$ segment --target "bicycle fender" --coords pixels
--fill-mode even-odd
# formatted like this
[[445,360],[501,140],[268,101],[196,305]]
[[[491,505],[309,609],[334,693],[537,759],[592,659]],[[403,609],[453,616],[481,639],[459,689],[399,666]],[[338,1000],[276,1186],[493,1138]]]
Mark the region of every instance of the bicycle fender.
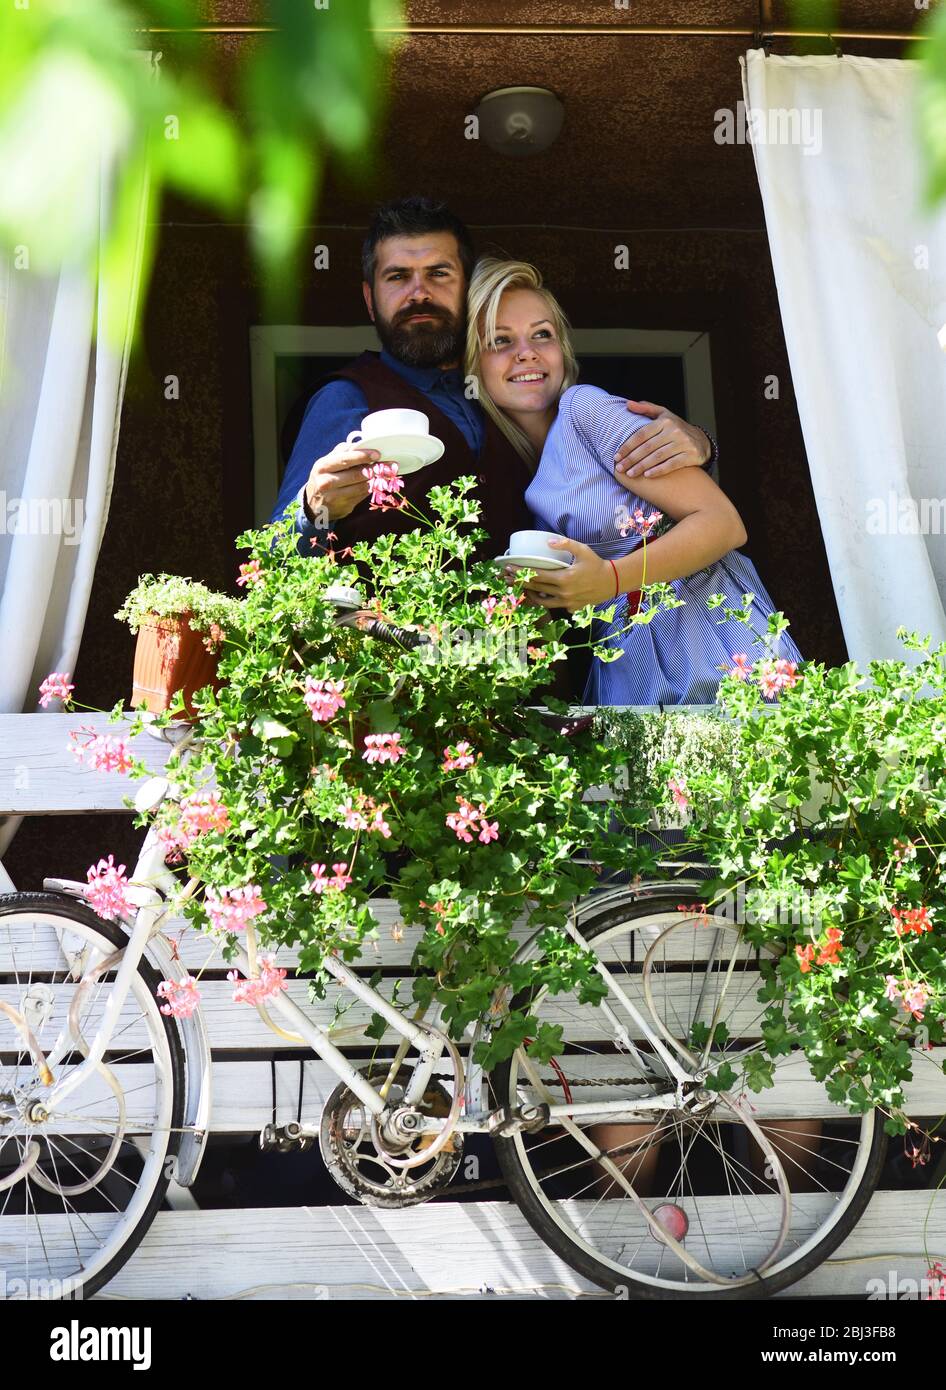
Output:
[[[201,1010],[197,1009],[190,1016],[177,1018],[185,1054],[185,1089],[184,1130],[178,1150],[175,1180],[183,1188],[193,1185],[201,1165],[208,1140],[213,1097],[211,1048],[206,1026]],[[174,955],[169,941],[164,935],[157,934],[149,940],[146,952],[166,978],[182,983],[189,972]]]
[[[194,1184],[205,1152],[212,1109],[212,1062],[209,1038],[202,1013],[198,1010],[187,1018],[176,1018],[185,1054],[185,1102],[183,1123],[186,1128],[181,1137],[176,1160],[175,1182],[186,1188]],[[156,932],[148,941],[145,954],[164,977],[181,983],[189,973],[175,956],[168,938]],[[43,889],[86,901],[88,882],[46,877]],[[121,920],[130,931],[135,922],[124,915]]]

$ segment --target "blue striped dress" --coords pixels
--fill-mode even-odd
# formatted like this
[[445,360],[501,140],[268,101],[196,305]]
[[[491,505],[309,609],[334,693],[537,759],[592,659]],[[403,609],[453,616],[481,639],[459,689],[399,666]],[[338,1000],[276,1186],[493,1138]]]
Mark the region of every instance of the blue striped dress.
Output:
[[[753,627],[762,634],[774,606],[751,560],[734,550],[712,566],[671,585],[685,606],[660,613],[649,623],[636,625],[622,633],[627,620],[627,602],[619,598],[612,623],[598,621],[594,630],[594,640],[623,649],[621,658],[607,663],[593,658],[584,697],[586,703],[608,705],[676,705],[714,703],[723,668],[731,668],[734,654],[747,653],[751,661],[770,655],[798,662],[803,658],[786,633],[768,652],[753,644],[755,636],[749,628],[706,606],[710,595],[724,594],[728,606],[742,608],[742,595],[753,593]],[[622,538],[620,528],[637,506],[648,516],[655,508],[627,490],[614,478],[614,456],[620,445],[650,420],[629,412],[624,401],[590,385],[577,385],[564,392],[526,500],[538,527],[587,544],[602,558],[615,559],[629,553],[642,542],[633,532]]]

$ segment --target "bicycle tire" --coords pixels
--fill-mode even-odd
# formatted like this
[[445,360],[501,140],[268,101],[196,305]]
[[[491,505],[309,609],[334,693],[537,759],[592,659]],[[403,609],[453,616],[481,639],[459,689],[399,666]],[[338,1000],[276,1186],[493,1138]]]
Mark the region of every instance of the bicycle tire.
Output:
[[[159,1013],[168,1043],[170,1061],[171,1109],[171,1130],[163,1163],[163,1174],[156,1182],[150,1198],[139,1219],[110,1260],[86,1280],[70,1279],[70,1284],[78,1284],[62,1301],[75,1301],[87,1298],[107,1285],[125,1264],[140,1244],[160,1208],[171,1179],[167,1159],[178,1154],[181,1139],[180,1130],[183,1123],[185,1100],[185,1058],[179,1030],[171,1017]],[[4,916],[31,911],[64,918],[66,922],[78,923],[94,931],[118,949],[128,944],[128,935],[118,924],[103,920],[86,904],[69,896],[43,892],[19,892],[0,896],[0,931]],[[144,956],[138,964],[138,973],[154,998],[162,976]]]
[[[819,1267],[855,1228],[878,1184],[887,1148],[887,1137],[875,1111],[869,1151],[860,1181],[844,1210],[821,1241],[795,1263],[769,1277],[757,1276],[757,1282],[729,1289],[713,1289],[687,1294],[636,1280],[629,1270],[620,1275],[567,1235],[562,1226],[552,1219],[536,1192],[516,1138],[493,1137],[497,1159],[510,1196],[539,1238],[574,1270],[598,1286],[636,1301],[673,1301],[691,1299],[718,1301],[758,1300],[783,1291]],[[691,894],[640,900],[630,893],[623,904],[612,901],[599,912],[585,912],[580,927],[588,943],[617,925],[661,913],[675,913],[683,897],[689,906],[698,906]],[[506,1059],[490,1072],[488,1077],[496,1104],[516,1103],[510,1096],[512,1059]],[[512,1009],[529,1007],[526,991],[513,1002]]]

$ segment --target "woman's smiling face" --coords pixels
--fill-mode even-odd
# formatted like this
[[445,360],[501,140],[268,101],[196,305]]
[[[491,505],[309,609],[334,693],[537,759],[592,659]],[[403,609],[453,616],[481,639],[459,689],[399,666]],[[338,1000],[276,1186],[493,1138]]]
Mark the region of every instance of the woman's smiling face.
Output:
[[541,293],[528,289],[512,289],[503,294],[497,313],[494,345],[484,344],[480,356],[479,369],[485,389],[498,408],[511,414],[546,411],[555,405],[561,392],[565,373],[564,357],[554,324],[549,315],[549,307]]

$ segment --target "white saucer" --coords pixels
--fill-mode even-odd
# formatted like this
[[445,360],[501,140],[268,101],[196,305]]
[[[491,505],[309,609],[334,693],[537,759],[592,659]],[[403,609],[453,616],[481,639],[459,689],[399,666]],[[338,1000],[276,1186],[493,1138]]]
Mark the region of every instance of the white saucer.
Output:
[[558,570],[570,567],[570,561],[558,560],[543,556],[516,555],[518,556],[502,555],[497,557],[492,561],[495,565],[503,567],[507,566],[540,570]]
[[352,447],[374,450],[380,454],[380,461],[398,463],[399,475],[404,476],[419,470],[439,460],[445,452],[445,446],[442,441],[431,435],[406,434],[375,437],[354,442]]

